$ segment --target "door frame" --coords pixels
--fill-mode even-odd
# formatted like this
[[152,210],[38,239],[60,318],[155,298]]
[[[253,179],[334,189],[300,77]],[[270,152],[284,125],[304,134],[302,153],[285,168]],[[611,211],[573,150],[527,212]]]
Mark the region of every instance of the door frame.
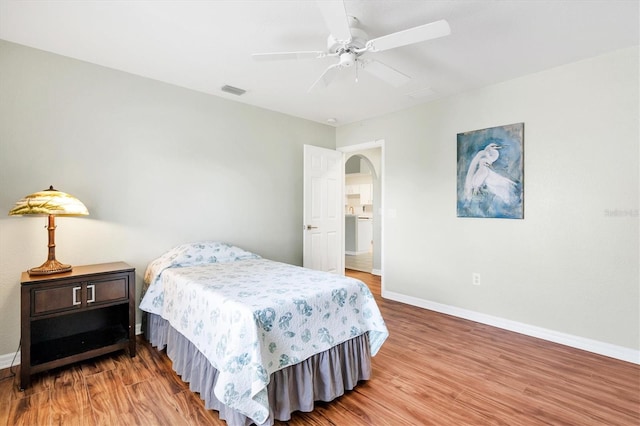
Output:
[[[374,215],[378,214],[380,218],[380,240],[379,244],[380,248],[380,267],[379,274],[381,278],[381,287],[384,291],[384,270],[385,261],[384,251],[385,207],[385,157],[385,143],[384,139],[373,140],[373,141],[339,147],[335,149],[343,153],[343,169],[345,160],[347,154],[371,149],[380,148],[381,152],[379,177],[380,183],[380,198],[379,211],[374,213]],[[343,258],[345,253],[344,231],[343,233],[343,241],[341,247]],[[346,212],[344,209],[344,203],[342,203],[343,207],[343,217]]]

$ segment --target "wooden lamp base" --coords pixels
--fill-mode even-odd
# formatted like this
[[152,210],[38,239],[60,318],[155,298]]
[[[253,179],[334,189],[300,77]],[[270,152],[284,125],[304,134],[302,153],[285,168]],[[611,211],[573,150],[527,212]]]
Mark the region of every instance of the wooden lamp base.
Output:
[[71,271],[73,266],[67,264],[63,264],[55,259],[45,261],[41,266],[39,266],[28,270],[29,275],[45,275],[54,274]]
[[53,214],[48,215],[48,260],[38,267],[33,268],[28,270],[29,275],[47,275],[67,272],[72,270],[72,266],[67,264],[63,264],[55,259],[55,219]]

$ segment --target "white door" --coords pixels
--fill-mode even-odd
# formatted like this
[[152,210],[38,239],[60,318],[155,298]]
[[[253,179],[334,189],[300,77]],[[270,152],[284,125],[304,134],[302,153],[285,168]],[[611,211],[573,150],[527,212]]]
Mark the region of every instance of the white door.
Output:
[[343,234],[343,193],[344,183],[343,154],[337,151],[308,145],[304,145],[304,160],[303,197],[304,201],[303,214],[304,235],[303,240],[303,266],[312,269],[344,274],[344,260],[342,247],[344,243]]

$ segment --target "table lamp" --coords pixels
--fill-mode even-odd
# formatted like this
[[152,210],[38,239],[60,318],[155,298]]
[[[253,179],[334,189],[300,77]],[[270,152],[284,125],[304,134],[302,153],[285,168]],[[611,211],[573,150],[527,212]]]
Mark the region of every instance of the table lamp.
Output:
[[50,186],[50,188],[45,190],[28,195],[17,202],[13,208],[9,211],[9,215],[48,215],[48,259],[40,266],[28,270],[29,275],[46,275],[72,271],[72,266],[67,264],[63,264],[56,260],[55,255],[55,216],[73,216],[88,215],[89,213],[84,204],[76,198],[71,195],[57,190]]

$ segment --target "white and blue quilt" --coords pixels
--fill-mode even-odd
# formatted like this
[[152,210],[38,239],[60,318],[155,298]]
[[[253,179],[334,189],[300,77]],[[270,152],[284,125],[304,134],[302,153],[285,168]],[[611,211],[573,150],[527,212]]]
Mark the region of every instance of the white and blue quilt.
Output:
[[149,284],[140,305],[142,310],[159,315],[194,344],[220,373],[214,391],[219,400],[260,424],[266,420],[269,414],[267,387],[270,376],[273,372],[297,363],[339,344],[368,332],[371,354],[375,355],[389,334],[373,296],[367,286],[359,280],[268,260],[228,244],[205,242],[180,246],[150,264],[145,275],[145,282]]

